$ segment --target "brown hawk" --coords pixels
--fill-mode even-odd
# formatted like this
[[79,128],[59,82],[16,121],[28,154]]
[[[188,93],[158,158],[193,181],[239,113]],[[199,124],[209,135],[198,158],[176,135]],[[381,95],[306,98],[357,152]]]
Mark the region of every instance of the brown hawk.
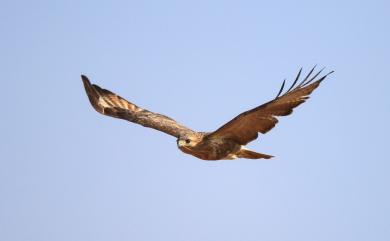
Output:
[[309,96],[331,72],[317,79],[322,70],[312,76],[315,68],[312,69],[302,81],[297,84],[303,68],[301,68],[289,89],[283,93],[285,83],[285,79],[276,97],[272,100],[251,110],[242,113],[215,131],[213,132],[197,132],[190,129],[170,118],[166,116],[146,110],[105,89],[91,83],[85,75],[81,76],[87,94],[91,104],[99,113],[113,117],[122,119],[164,132],[177,138],[177,146],[182,151],[204,160],[216,160],[241,158],[256,159],[264,158],[268,159],[274,156],[255,152],[245,148],[245,145],[254,140],[258,137],[258,132],[265,134],[275,126],[278,121],[277,116],[285,116],[291,114],[293,109],[307,100]]

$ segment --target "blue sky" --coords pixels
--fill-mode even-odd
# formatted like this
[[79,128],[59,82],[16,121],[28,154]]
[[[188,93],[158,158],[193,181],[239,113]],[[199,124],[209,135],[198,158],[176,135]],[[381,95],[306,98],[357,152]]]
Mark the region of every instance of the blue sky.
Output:
[[[388,27],[390,20],[388,1],[174,1],[147,1],[2,1],[0,9],[0,61],[2,92],[2,109],[0,131],[0,240],[15,241],[161,240],[246,241],[377,240],[390,240],[389,159],[387,155],[390,117],[389,80],[390,33]],[[84,73],[94,82],[119,94],[142,107],[167,115],[196,130],[211,132],[241,112],[261,104],[275,96],[284,78],[293,79],[300,67],[307,71],[315,64],[336,72],[319,87],[308,102],[301,106],[290,116],[282,118],[276,128],[249,145],[253,150],[277,156],[269,161],[238,160],[232,161],[206,162],[180,152],[176,147],[175,139],[163,133],[97,114],[88,103],[79,75]]]

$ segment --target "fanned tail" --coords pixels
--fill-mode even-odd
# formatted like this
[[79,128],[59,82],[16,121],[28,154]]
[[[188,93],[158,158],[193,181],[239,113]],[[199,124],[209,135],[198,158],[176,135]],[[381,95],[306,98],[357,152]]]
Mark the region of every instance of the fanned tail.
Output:
[[255,152],[250,150],[242,149],[237,153],[237,157],[239,158],[256,159],[269,159],[273,157],[273,156],[265,154]]

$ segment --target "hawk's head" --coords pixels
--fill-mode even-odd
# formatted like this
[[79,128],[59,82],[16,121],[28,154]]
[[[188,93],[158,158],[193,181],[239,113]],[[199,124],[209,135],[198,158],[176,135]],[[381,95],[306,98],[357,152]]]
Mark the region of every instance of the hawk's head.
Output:
[[202,138],[196,135],[192,134],[181,135],[177,140],[177,144],[180,149],[191,149],[197,145],[198,143],[202,141]]

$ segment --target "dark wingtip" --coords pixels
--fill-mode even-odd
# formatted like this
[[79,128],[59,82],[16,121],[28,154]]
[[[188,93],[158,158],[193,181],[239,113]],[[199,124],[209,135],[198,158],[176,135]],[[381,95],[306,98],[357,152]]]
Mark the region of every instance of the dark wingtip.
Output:
[[275,157],[271,155],[267,155],[269,156],[264,159],[271,159]]
[[[325,68],[323,68],[319,71],[313,76],[311,78],[311,76],[316,68],[317,67],[317,63],[309,72],[303,80],[297,85],[296,85],[301,75],[303,67],[302,69],[301,67],[293,83],[290,87],[283,95],[287,94],[288,93],[292,90],[294,90],[305,87],[311,83],[314,79],[316,83],[320,83],[321,82],[329,75],[335,72],[333,71],[331,71],[322,77],[316,80],[315,79],[318,77]],[[281,95],[285,86],[285,81],[284,79],[282,86],[279,91],[277,96],[274,98],[276,99]]]
[[91,88],[92,85],[91,84],[87,76],[86,76],[82,74],[81,77],[82,80],[85,88],[87,89]]
[[303,83],[301,87],[304,87],[308,85],[314,80],[317,79],[315,78],[321,74],[321,73],[325,68],[325,67],[323,68],[318,72],[310,79],[308,80],[304,83]]
[[87,76],[83,74],[81,74],[81,79],[84,81],[88,81],[89,83],[89,80]]
[[82,74],[81,77],[84,87],[87,93],[89,93],[88,95],[94,91],[92,91],[93,89],[92,85],[89,80],[86,76]]
[[277,99],[279,97],[283,90],[285,85],[286,79],[284,79],[281,87],[276,97],[274,98]]
[[296,89],[300,88],[304,85],[311,75],[317,66],[318,65],[314,65],[314,66],[309,72],[303,80],[303,81],[299,83],[299,84],[296,88]]
[[287,93],[292,89],[293,89],[297,82],[300,77],[300,76],[302,72],[302,69],[304,68],[301,67],[293,83],[290,87],[286,92]]
[[319,80],[318,81],[318,82],[322,82],[326,77],[335,72],[336,71],[331,71],[325,75]]

